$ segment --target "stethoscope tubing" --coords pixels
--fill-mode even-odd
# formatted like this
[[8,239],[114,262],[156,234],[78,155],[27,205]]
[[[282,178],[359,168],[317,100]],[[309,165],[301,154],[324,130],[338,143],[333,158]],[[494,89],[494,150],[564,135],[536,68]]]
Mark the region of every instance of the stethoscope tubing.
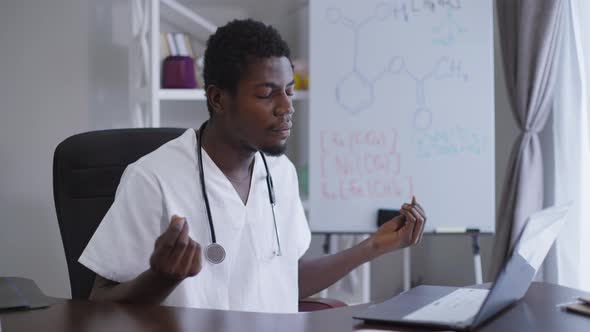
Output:
[[[197,151],[199,174],[203,198],[205,203],[211,238],[212,244],[217,244],[216,235],[209,201],[206,188],[203,163],[202,154],[202,138],[203,132],[208,122],[209,121],[205,121],[198,130],[197,135],[198,146],[197,147]],[[275,235],[277,242],[277,252],[274,253],[278,256],[282,256],[279,234],[276,219],[274,207],[276,203],[276,199],[273,181],[264,154],[260,150],[260,154],[262,158],[266,173],[266,179],[269,196],[269,201],[271,206],[272,212]]]

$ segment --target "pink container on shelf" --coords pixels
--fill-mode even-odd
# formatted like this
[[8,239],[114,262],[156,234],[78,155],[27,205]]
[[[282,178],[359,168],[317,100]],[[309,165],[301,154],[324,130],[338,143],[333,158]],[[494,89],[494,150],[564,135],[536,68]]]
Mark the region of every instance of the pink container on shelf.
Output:
[[197,88],[197,84],[195,74],[195,67],[194,60],[188,56],[169,56],[164,59],[162,67],[162,88],[171,89],[193,89]]

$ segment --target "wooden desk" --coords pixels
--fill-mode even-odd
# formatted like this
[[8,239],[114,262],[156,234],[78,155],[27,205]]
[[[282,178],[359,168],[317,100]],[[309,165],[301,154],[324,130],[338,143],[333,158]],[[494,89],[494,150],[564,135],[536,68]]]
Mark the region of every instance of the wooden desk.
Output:
[[[77,332],[88,331],[207,331],[347,331],[367,329],[393,330],[392,326],[367,326],[351,318],[352,314],[363,309],[368,305],[361,305],[309,313],[291,314],[268,314],[152,306],[124,305],[68,300],[46,309],[24,312],[0,312],[0,332],[35,331]],[[479,330],[487,331],[590,331],[590,318],[565,312],[555,306],[560,303],[569,302],[575,297],[584,293],[570,288],[542,283],[534,283],[524,299],[510,309],[484,326]]]

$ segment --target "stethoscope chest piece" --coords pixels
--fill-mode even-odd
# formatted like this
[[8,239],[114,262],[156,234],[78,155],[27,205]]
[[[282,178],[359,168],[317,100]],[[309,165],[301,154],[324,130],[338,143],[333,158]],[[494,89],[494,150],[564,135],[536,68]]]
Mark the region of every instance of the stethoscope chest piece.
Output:
[[208,245],[205,250],[205,256],[208,261],[213,264],[219,264],[224,261],[226,254],[225,250],[222,246],[217,243],[213,243],[209,245]]

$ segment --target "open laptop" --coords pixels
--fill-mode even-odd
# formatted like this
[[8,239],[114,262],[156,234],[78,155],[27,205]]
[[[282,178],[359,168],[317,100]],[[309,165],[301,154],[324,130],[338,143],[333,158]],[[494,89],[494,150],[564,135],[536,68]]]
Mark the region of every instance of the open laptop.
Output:
[[450,287],[436,286],[419,286],[382,303],[373,305],[365,311],[353,318],[361,319],[370,324],[371,322],[401,325],[416,325],[427,327],[461,330],[473,329],[521,298],[525,295],[535,275],[565,222],[565,218],[572,203],[561,206],[552,207],[541,211],[529,217],[514,246],[508,260],[499,274],[490,290],[484,289]]

